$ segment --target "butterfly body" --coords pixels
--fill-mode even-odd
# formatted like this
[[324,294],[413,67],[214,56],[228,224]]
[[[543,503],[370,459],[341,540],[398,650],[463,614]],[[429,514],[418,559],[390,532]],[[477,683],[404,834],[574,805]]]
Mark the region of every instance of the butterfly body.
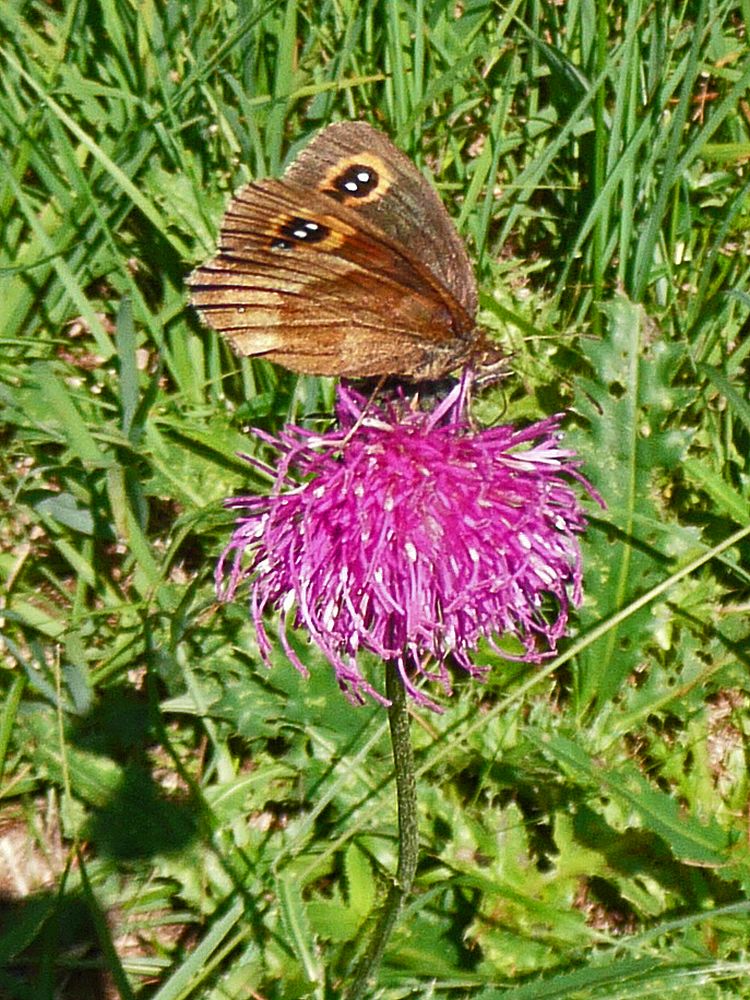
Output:
[[248,184],[235,195],[222,222],[218,254],[190,276],[191,298],[205,321],[225,336],[238,354],[262,356],[293,370],[310,374],[358,377],[394,374],[416,379],[438,378],[469,360],[482,342],[475,328],[476,287],[468,256],[439,198],[413,164],[381,132],[360,121],[334,124],[320,132],[279,180],[270,179]]

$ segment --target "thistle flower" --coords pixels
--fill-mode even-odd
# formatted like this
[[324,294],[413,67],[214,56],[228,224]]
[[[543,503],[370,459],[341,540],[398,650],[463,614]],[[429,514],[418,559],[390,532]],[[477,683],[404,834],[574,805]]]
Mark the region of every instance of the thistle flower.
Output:
[[[353,701],[362,702],[366,694],[387,705],[385,697],[363,677],[356,658],[362,648],[396,664],[404,686],[418,703],[440,710],[416,683],[420,677],[439,683],[447,695],[451,690],[448,661],[479,677],[487,671],[470,658],[482,639],[505,658],[537,662],[553,654],[567,624],[570,607],[581,601],[581,557],[577,537],[586,525],[571,479],[593,492],[578,471],[574,452],[562,447],[558,415],[519,430],[509,425],[474,431],[465,418],[467,380],[433,409],[405,397],[375,406],[350,388],[339,386],[337,401],[338,428],[322,435],[290,425],[275,438],[256,432],[280,453],[271,496],[243,496],[226,502],[240,514],[232,538],[217,566],[217,586],[221,599],[232,600],[241,582],[250,580],[251,606],[261,654],[268,665],[271,643],[264,625],[264,612],[274,609],[280,616],[279,637],[288,658],[306,676],[307,670],[288,642],[287,624],[305,629],[333,666],[340,685]],[[498,646],[502,635],[515,640],[515,652]]]

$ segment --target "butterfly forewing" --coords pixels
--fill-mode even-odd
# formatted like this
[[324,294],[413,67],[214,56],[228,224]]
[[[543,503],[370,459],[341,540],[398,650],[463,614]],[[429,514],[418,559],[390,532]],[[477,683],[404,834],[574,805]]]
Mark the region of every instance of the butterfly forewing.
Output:
[[[305,187],[318,188],[359,213],[397,241],[426,266],[473,318],[477,308],[477,293],[472,267],[463,243],[437,194],[411,160],[391,142],[385,134],[364,122],[339,122],[328,126],[310,142],[291,165],[284,177]],[[358,181],[361,173],[368,178],[364,181]]]

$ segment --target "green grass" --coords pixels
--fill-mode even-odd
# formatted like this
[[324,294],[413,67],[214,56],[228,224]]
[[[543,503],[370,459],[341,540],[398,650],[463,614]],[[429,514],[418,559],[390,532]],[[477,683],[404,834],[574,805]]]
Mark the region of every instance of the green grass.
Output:
[[377,997],[523,998],[750,997],[748,804],[750,545],[750,401],[747,393],[750,239],[749,0],[645,4],[513,2],[417,3],[334,2],[45,3],[10,0],[0,6],[0,361],[3,625],[0,727],[0,892],[5,919],[0,942],[0,994],[21,1000],[106,995],[159,998],[334,998],[397,858],[392,771],[383,709],[350,707],[304,635],[296,643],[313,674],[305,682],[280,655],[270,673],[261,666],[246,607],[215,604],[212,569],[231,529],[222,498],[268,488],[236,455],[256,448],[247,427],[275,428],[331,409],[332,384],[234,358],[186,307],[185,274],[209,253],[227,195],[250,176],[276,174],[317,128],[334,118],[363,117],[384,128],[434,179],[477,261],[484,324],[512,354],[512,376],[477,405],[486,420],[528,420],[566,408],[566,427],[608,509],[594,509],[585,542],[586,600],[558,660],[544,668],[498,663],[485,685],[460,680],[443,716],[419,712],[413,730],[420,776],[422,860],[415,893],[385,955]]

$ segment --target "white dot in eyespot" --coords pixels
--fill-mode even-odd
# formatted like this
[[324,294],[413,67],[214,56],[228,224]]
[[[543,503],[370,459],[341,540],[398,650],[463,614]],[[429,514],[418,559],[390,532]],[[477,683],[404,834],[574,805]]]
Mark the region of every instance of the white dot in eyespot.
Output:
[[306,221],[304,224],[306,229],[310,231],[317,231],[319,228],[318,224],[312,221]]
[[366,183],[370,181],[371,177],[370,173],[366,171],[360,171],[357,175],[357,179],[362,183]]
[[303,240],[308,236],[308,230],[300,228],[293,230],[294,237],[298,239]]
[[343,186],[346,190],[355,193],[358,189],[359,185],[353,181],[346,181]]

